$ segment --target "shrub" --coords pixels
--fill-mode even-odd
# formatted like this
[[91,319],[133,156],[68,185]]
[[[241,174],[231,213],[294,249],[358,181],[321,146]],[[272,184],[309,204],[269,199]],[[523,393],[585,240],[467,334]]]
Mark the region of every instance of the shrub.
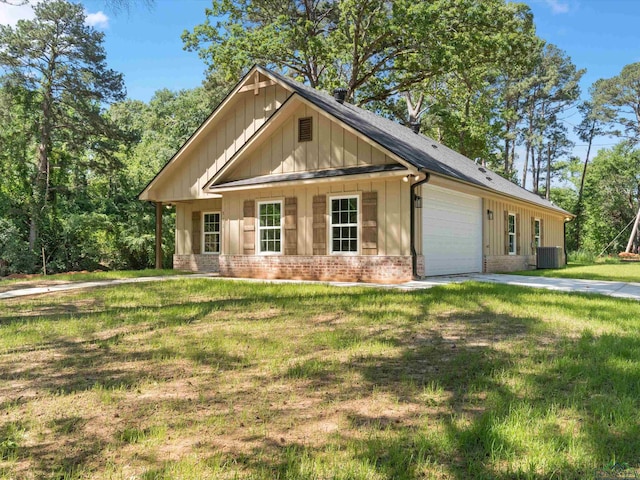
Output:
[[11,220],[0,218],[0,276],[5,276],[13,273],[34,272],[37,264],[37,255],[29,249],[28,242],[23,239],[21,233]]

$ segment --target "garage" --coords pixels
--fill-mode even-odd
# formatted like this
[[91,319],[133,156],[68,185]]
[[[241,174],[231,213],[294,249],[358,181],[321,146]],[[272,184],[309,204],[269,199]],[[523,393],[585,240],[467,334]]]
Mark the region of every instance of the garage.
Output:
[[481,272],[482,268],[482,201],[480,197],[470,195],[431,185],[424,185],[422,191],[422,249],[425,261],[425,275],[429,276]]

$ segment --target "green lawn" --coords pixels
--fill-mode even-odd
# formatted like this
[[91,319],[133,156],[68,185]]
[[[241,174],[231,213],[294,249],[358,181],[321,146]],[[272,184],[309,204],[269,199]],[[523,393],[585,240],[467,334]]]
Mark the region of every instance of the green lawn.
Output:
[[35,275],[24,278],[4,278],[0,277],[0,292],[15,289],[32,287],[36,284],[41,285],[61,283],[78,282],[121,279],[124,278],[135,278],[151,276],[159,276],[180,275],[191,274],[189,272],[167,269],[145,269],[143,270],[111,271],[99,272],[79,272],[55,274],[46,276],[42,275]]
[[375,479],[546,479],[637,478],[640,468],[640,302],[590,295],[565,294],[493,284],[467,283],[410,292],[364,288],[339,288],[322,285],[283,285],[194,279],[114,287],[0,302],[0,478],[11,479]]
[[560,269],[546,269],[518,272],[519,275],[528,275],[548,277],[573,278],[583,279],[602,280],[633,282],[640,283],[640,262],[622,262],[620,263],[582,264],[570,263],[564,268]]

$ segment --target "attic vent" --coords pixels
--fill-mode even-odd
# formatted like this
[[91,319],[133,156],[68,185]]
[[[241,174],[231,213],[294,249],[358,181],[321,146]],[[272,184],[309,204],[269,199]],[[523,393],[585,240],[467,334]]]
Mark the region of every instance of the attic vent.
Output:
[[490,181],[492,181],[492,178],[488,176],[486,176],[486,179]]
[[486,169],[485,169],[481,167],[479,167],[478,170],[483,173],[486,173]]
[[432,144],[431,146],[436,149],[439,147],[435,144]]
[[299,119],[298,137],[298,142],[305,142],[312,141],[312,117],[305,117]]

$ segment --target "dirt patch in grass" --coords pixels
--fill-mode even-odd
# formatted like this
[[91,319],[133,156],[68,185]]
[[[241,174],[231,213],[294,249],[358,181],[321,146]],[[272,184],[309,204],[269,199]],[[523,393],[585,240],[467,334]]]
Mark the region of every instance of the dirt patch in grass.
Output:
[[[640,383],[635,365],[640,345],[634,321],[640,309],[633,301],[623,305],[629,321],[615,313],[619,300],[573,296],[494,285],[459,285],[422,292],[398,292],[369,289],[334,289],[324,286],[268,285],[190,280],[118,287],[26,300],[14,300],[0,304],[0,478],[242,478],[263,479],[350,478],[354,479],[473,478],[596,478],[615,453],[615,464],[635,473],[639,440]],[[585,321],[586,308],[599,314]]]

